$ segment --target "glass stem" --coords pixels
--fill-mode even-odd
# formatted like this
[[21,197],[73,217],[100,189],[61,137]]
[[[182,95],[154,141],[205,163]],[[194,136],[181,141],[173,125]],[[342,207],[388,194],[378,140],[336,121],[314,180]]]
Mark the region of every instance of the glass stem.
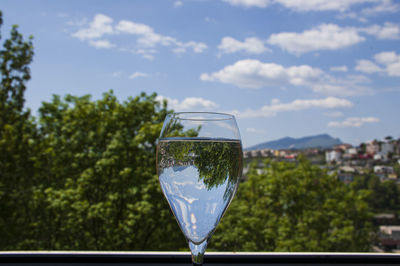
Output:
[[190,241],[189,242],[189,246],[191,251],[192,257],[192,261],[194,266],[199,266],[203,265],[203,259],[204,255],[207,245],[207,240],[204,240],[202,243],[196,244]]

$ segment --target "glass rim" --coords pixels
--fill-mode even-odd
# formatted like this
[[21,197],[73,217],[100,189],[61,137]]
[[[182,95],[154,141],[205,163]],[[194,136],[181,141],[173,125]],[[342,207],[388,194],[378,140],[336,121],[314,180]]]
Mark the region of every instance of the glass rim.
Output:
[[[226,113],[216,112],[175,112],[173,113],[167,115],[167,116],[173,119],[185,120],[198,121],[218,121],[231,120],[235,120],[235,119],[234,115]],[[207,116],[211,116],[209,118],[199,117],[190,117],[184,118],[186,117],[180,117],[180,115],[184,115],[182,116],[189,115],[200,115],[203,114]],[[219,117],[212,117],[213,115],[216,116],[221,116]]]

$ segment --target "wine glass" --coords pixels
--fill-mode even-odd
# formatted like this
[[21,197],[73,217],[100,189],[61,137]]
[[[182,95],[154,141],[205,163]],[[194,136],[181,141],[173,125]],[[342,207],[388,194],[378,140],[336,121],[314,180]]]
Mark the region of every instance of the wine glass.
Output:
[[179,225],[188,242],[191,251],[193,265],[202,265],[204,253],[208,242],[236,192],[238,184],[242,174],[243,155],[240,134],[234,116],[228,114],[204,112],[181,112],[167,115],[157,144],[157,170],[161,187],[164,194]]

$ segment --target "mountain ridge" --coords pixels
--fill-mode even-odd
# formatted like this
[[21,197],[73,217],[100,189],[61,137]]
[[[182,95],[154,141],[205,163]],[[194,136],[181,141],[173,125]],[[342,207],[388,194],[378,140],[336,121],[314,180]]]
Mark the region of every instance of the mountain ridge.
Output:
[[264,142],[247,148],[245,150],[271,149],[277,150],[282,149],[296,149],[319,148],[330,148],[335,145],[338,145],[344,143],[338,138],[334,138],[328,134],[317,134],[319,135],[307,136],[299,138],[286,137],[276,140]]

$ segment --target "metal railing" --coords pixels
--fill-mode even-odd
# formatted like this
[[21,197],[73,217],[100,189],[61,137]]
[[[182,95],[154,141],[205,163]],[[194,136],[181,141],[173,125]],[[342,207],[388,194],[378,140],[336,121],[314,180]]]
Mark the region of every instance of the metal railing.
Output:
[[[159,265],[192,265],[189,252],[0,252],[0,265],[59,265],[65,266],[72,265],[76,266],[81,265],[100,265],[104,266],[113,265],[144,265],[148,266]],[[204,265],[210,266],[235,265],[325,265],[333,266],[338,265],[342,266],[351,265],[400,265],[400,255],[396,254],[378,253],[240,253],[217,253],[209,252],[205,254]]]

